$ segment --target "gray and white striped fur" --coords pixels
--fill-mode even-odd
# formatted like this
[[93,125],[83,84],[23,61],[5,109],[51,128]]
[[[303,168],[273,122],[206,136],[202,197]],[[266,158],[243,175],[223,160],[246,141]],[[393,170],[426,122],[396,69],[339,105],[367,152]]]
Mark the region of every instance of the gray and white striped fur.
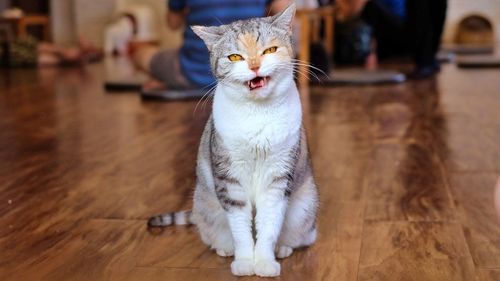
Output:
[[[301,104],[293,76],[293,55],[291,41],[291,24],[296,7],[292,5],[276,16],[241,21],[217,27],[193,27],[194,31],[204,40],[210,51],[212,69],[218,81],[214,96],[213,112],[207,123],[202,136],[198,154],[197,169],[197,179],[192,213],[189,219],[197,226],[203,241],[221,256],[235,256],[231,266],[232,273],[238,275],[279,276],[281,266],[275,259],[289,257],[295,248],[311,245],[316,239],[316,213],[318,205],[318,195],[312,172],[305,135],[302,125]],[[266,78],[263,88],[251,89],[248,82],[258,76]],[[232,61],[227,58],[232,54],[239,54],[243,60]],[[155,225],[162,224],[159,218],[153,218],[150,224]],[[276,52],[265,53],[266,48],[277,46]],[[173,215],[162,218],[172,222]]]

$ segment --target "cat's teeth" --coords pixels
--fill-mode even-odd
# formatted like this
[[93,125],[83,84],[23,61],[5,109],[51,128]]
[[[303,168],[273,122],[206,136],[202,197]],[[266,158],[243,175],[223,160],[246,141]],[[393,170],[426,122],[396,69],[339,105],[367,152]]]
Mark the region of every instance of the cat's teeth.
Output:
[[250,90],[255,90],[253,89],[264,87],[267,83],[267,77],[256,77],[248,82],[248,87],[249,85]]

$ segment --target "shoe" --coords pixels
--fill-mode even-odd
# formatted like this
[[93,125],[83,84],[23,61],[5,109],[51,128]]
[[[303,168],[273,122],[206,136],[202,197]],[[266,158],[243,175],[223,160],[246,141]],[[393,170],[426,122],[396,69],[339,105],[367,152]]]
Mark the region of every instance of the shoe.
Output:
[[441,71],[441,67],[440,63],[436,60],[432,65],[432,67],[437,71],[435,72],[439,72]]
[[426,79],[431,77],[435,75],[435,74],[439,72],[440,68],[435,65],[430,65],[432,66],[424,66],[416,67],[415,70],[407,75],[408,78],[414,80]]

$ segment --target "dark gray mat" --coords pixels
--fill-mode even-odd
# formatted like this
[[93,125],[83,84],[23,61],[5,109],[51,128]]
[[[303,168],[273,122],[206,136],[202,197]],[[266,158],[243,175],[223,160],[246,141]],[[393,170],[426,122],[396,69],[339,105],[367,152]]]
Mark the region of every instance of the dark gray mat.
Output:
[[125,81],[115,80],[113,81],[107,81],[104,83],[104,87],[106,91],[115,92],[125,92],[132,91],[136,92],[140,91],[144,82],[130,81]]
[[486,56],[480,55],[482,56],[476,56],[458,57],[457,60],[457,66],[463,68],[500,68],[500,57],[496,56]]
[[185,90],[175,90],[169,89],[171,90],[141,90],[141,98],[145,100],[163,100],[170,101],[177,100],[198,99],[208,92],[208,90],[199,89]]
[[333,70],[330,74],[330,77],[320,79],[319,84],[334,85],[359,85],[382,84],[387,84],[400,83],[406,81],[406,76],[402,73],[397,71],[387,70],[375,70],[353,69],[341,69],[337,70]]
[[459,45],[449,44],[447,45],[443,45],[440,50],[453,53],[460,55],[467,55],[486,54],[492,54],[494,51],[494,46],[472,45]]

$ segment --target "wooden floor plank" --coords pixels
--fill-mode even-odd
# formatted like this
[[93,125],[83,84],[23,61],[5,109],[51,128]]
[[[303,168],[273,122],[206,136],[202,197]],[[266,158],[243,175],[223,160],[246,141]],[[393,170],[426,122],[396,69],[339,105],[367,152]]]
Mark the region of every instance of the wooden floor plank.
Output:
[[451,178],[451,184],[452,190],[461,219],[460,220],[463,224],[463,229],[468,245],[476,266],[482,269],[496,269],[500,270],[500,226],[499,219],[493,207],[494,204],[493,199],[494,190],[498,175],[495,173],[454,173]]
[[[135,265],[138,251],[142,241],[147,234],[142,221],[94,220],[90,220],[77,225],[73,228],[59,231],[64,237],[52,244],[50,248],[40,251],[32,249],[31,255],[26,255],[23,260],[17,261],[15,265],[9,265],[9,268],[15,267],[15,273],[4,270],[0,271],[0,280],[121,280]],[[32,235],[38,238],[51,239],[44,233]],[[14,275],[16,279],[11,279]]]
[[461,226],[456,223],[432,222],[380,222],[373,221],[365,223],[363,231],[363,240],[359,271],[359,280],[470,280],[475,280],[475,269],[461,232]]
[[454,219],[454,208],[447,191],[446,182],[431,151],[421,146],[417,145],[382,144],[374,147],[372,166],[365,175],[366,181],[366,220],[381,220],[396,221],[400,220],[417,221],[449,221]]
[[136,281],[149,280],[154,281],[158,280],[167,281],[190,280],[194,281],[217,280],[225,281],[248,280],[257,280],[257,278],[241,277],[239,278],[231,275],[230,271],[227,269],[214,269],[202,268],[198,269],[190,268],[171,268],[139,267],[133,269],[123,281]]
[[[498,145],[498,129],[500,126],[494,126],[482,125],[469,114],[457,115],[449,116],[450,121],[448,127],[450,136],[449,147],[449,170],[460,172],[487,171],[500,171],[500,149]],[[483,152],[488,151],[488,153]]]
[[493,270],[485,269],[481,269],[479,270],[478,271],[478,280],[483,281],[493,281],[500,280],[500,270]]

